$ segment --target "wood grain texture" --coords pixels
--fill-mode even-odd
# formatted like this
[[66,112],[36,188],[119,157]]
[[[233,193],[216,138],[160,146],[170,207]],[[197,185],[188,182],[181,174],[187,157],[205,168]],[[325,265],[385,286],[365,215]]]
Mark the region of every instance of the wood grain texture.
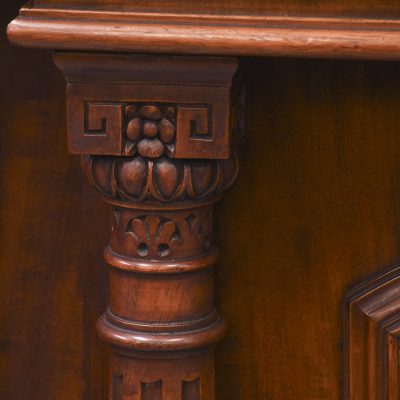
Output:
[[261,0],[201,0],[194,2],[188,2],[184,0],[155,0],[151,2],[143,0],[34,0],[35,5],[39,7],[106,9],[118,8],[124,10],[162,12],[200,13],[206,12],[217,14],[234,14],[243,13],[256,15],[263,14],[279,14],[283,15],[298,14],[333,15],[387,17],[399,16],[400,10],[398,0],[354,0],[350,1],[342,0],[316,0],[312,1],[304,0],[273,0],[269,1]]
[[68,104],[67,120],[69,139],[69,150],[76,154],[91,154],[129,156],[138,153],[145,158],[153,154],[154,159],[163,155],[174,159],[227,159],[230,155],[231,136],[229,115],[230,109],[230,80],[237,68],[237,62],[235,58],[158,56],[124,54],[116,55],[80,53],[73,56],[67,53],[57,53],[54,60],[59,68],[65,72],[69,84],[67,88]]
[[183,14],[162,12],[152,13],[121,12],[118,7],[105,11],[68,9],[63,10],[26,7],[21,10],[20,16],[8,26],[8,36],[14,44],[31,47],[39,47],[60,49],[122,51],[155,53],[188,54],[280,56],[322,57],[331,58],[392,59],[396,60],[400,58],[400,22],[393,16],[389,19],[360,19],[348,17],[336,18],[332,16],[321,18],[312,17],[305,13],[297,17],[275,16],[260,14],[256,16],[242,15],[230,16],[209,14],[206,9],[200,14]]
[[[213,238],[213,208],[224,192],[234,181],[238,172],[237,141],[234,129],[242,124],[232,115],[241,101],[233,96],[242,93],[234,79],[238,63],[233,59],[183,57],[56,53],[55,63],[66,74],[69,145],[73,152],[83,155],[82,165],[85,177],[101,194],[105,202],[111,206],[111,240],[104,253],[109,269],[109,305],[97,324],[98,335],[112,348],[110,396],[114,400],[215,400],[214,348],[224,335],[225,325],[214,306],[213,266],[218,258],[218,250]],[[122,64],[131,77],[122,83],[118,71]],[[109,79],[99,80],[99,75]]]
[[[64,81],[60,73],[52,66],[52,54],[44,51],[32,52],[21,51],[10,46],[4,35],[0,35],[1,76],[0,81],[0,256],[1,292],[0,313],[0,398],[10,400],[38,399],[49,400],[82,399],[98,399],[105,395],[101,376],[107,376],[107,364],[103,363],[104,353],[94,332],[96,320],[104,306],[105,290],[104,274],[101,268],[101,250],[96,244],[103,239],[97,230],[90,237],[84,233],[94,220],[101,224],[102,204],[86,208],[86,202],[93,194],[92,190],[82,193],[82,183],[76,178],[81,175],[79,160],[73,160],[66,154]],[[0,19],[2,32],[23,2],[7,1],[0,5]]]
[[[217,306],[228,321],[229,333],[217,352],[217,399],[338,400],[341,392],[341,329],[343,293],[357,281],[399,261],[400,221],[400,150],[398,95],[400,91],[399,66],[394,63],[269,59],[252,59],[247,66],[248,99],[247,114],[248,135],[241,175],[226,200],[217,209],[217,238],[222,250],[222,258],[217,267]],[[3,41],[1,49],[2,65],[1,151],[1,239],[0,268],[2,275],[1,292],[7,300],[0,305],[2,349],[0,376],[0,397],[9,400],[44,400],[63,399],[105,400],[108,377],[99,343],[93,332],[94,323],[104,308],[105,277],[100,265],[100,254],[107,241],[105,212],[95,193],[85,191],[83,237],[77,229],[81,222],[79,165],[67,156],[63,110],[64,84],[56,69],[50,69],[51,54],[13,49]],[[3,27],[17,12],[17,3],[1,4]],[[79,316],[81,281],[86,325],[82,328]],[[68,344],[60,327],[47,321],[60,321],[70,335]],[[73,256],[65,254],[65,242],[70,247],[82,252]],[[41,241],[42,233],[54,246],[46,248]],[[91,335],[83,339],[75,330],[82,329]],[[60,213],[65,213],[66,224],[60,227]],[[65,355],[66,344],[78,350]],[[62,234],[63,241],[54,240],[55,233]],[[39,276],[30,274],[32,270],[46,272]]]
[[[228,322],[228,335],[217,350],[217,398],[293,400],[301,399],[338,400],[342,391],[342,323],[344,294],[349,286],[399,260],[400,176],[398,93],[400,85],[398,64],[335,61],[275,60],[253,60],[248,64],[247,89],[247,135],[241,172],[227,199],[217,209],[217,229],[222,255],[217,270],[217,304]],[[229,231],[223,228],[229,219]]]
[[346,300],[346,306],[344,324],[344,390],[344,399],[349,400],[377,399],[390,400],[395,400],[399,398],[400,391],[399,384],[399,367],[400,301],[399,297],[400,289],[400,270],[398,266],[388,271],[384,271],[364,281],[348,292]]

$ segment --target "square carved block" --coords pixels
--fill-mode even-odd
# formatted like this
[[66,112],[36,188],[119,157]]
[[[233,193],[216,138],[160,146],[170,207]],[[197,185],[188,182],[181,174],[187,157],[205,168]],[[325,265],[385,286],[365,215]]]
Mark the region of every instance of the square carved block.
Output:
[[237,60],[231,58],[171,56],[165,57],[125,54],[86,54],[56,53],[55,62],[63,72],[67,81],[67,123],[70,149],[71,153],[100,155],[131,156],[138,153],[144,157],[155,158],[165,155],[171,158],[224,159],[229,158],[231,144],[232,118],[232,79],[237,67]]
[[[69,143],[71,152],[80,154],[131,155],[138,153],[148,157],[150,153],[155,157],[161,156],[164,151],[170,158],[199,158],[228,159],[230,148],[230,89],[225,87],[196,86],[152,85],[133,84],[125,85],[114,84],[70,83],[68,87],[68,125]],[[146,143],[154,147],[148,155],[144,147]]]
[[131,155],[138,151],[138,144],[147,138],[148,143],[159,139],[170,158],[207,158],[224,159],[229,157],[230,132],[229,115],[230,101],[229,90],[225,88],[203,87],[198,88],[188,87],[172,87],[165,85],[124,85],[70,84],[68,88],[68,129],[70,149],[72,153],[114,155]]

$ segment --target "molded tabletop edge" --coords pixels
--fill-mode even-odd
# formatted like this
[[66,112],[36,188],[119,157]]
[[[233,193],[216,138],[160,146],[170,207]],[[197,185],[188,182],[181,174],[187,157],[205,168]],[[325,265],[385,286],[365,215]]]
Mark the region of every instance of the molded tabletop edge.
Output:
[[20,16],[9,24],[8,33],[11,42],[20,46],[59,49],[158,53],[247,56],[283,56],[390,60],[400,60],[400,20],[374,19],[261,16],[257,17],[242,15],[232,16],[222,15],[154,13],[44,9],[26,7],[21,9]]

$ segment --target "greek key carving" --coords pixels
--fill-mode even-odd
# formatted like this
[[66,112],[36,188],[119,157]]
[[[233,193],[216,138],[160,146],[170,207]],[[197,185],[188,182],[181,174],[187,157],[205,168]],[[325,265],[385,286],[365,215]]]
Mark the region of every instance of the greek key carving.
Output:
[[146,158],[155,159],[164,156],[171,158],[209,158],[210,150],[214,152],[220,138],[214,137],[211,121],[212,109],[211,105],[183,105],[168,103],[118,103],[96,102],[90,101],[83,104],[83,117],[84,121],[82,131],[75,122],[70,128],[72,150],[76,149],[85,154],[103,154],[127,156],[138,154]]

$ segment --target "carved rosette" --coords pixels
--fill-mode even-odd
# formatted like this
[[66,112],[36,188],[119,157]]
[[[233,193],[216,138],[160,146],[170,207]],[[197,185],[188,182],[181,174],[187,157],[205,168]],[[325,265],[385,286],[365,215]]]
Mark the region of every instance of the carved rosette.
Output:
[[146,158],[156,158],[160,157],[164,154],[171,155],[175,153],[175,143],[174,143],[176,128],[176,109],[173,105],[165,104],[161,105],[155,104],[128,104],[125,108],[125,133],[126,139],[125,150],[125,154],[129,155],[138,154]]
[[[79,55],[57,55],[57,63],[68,77],[68,131],[71,152],[83,154],[83,170],[88,180],[101,194],[111,208],[111,240],[104,253],[106,262],[110,266],[109,283],[110,305],[98,322],[98,334],[113,348],[110,396],[111,400],[214,400],[214,347],[224,334],[225,324],[215,309],[213,287],[213,266],[219,257],[213,238],[213,205],[234,181],[238,172],[238,158],[234,149],[242,130],[241,122],[230,114],[233,108],[240,117],[243,101],[233,98],[231,88],[237,65],[234,59],[177,57],[173,58],[93,55],[84,57],[83,70],[79,68]],[[87,82],[87,70],[95,70],[102,78],[94,77],[92,82]],[[121,73],[127,82],[119,83]]]

